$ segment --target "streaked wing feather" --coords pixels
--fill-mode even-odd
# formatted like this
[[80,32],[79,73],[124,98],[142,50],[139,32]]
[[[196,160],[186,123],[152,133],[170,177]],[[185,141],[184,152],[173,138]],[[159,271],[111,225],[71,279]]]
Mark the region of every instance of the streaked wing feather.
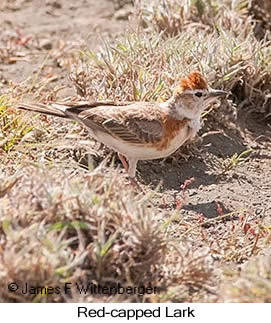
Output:
[[156,137],[160,137],[162,135],[162,131],[161,122],[160,122],[156,120],[148,120],[145,119],[141,120],[136,120],[134,121],[143,132],[147,132],[147,133]]
[[[112,106],[87,109],[79,113],[78,117],[85,125],[90,127],[95,130],[98,126],[100,131],[109,134],[126,142],[138,144],[153,143],[160,140],[163,134],[163,127],[161,121],[150,113],[143,114],[143,113],[139,111],[138,106],[132,105],[125,107],[114,107]],[[146,104],[146,109],[152,110],[153,106],[150,104]],[[96,126],[92,127],[94,123]]]
[[117,137],[127,142],[140,144],[142,141],[135,132],[132,132],[126,124],[123,124],[115,120],[109,119],[111,120],[106,120],[103,124],[104,127],[115,137]]

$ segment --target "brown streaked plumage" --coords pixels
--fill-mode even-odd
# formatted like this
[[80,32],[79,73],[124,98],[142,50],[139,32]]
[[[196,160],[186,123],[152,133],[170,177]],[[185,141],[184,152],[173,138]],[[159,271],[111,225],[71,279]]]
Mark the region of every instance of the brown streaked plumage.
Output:
[[[226,95],[226,92],[212,89],[208,87],[206,82],[199,72],[194,72],[189,74],[186,78],[181,79],[178,86],[169,100],[162,103],[138,102],[89,102],[83,101],[75,103],[51,103],[46,105],[42,104],[19,104],[17,108],[33,111],[75,120],[77,121],[88,129],[92,137],[108,146],[119,153],[122,162],[130,177],[134,178],[136,170],[137,161],[160,158],[166,157],[175,151],[189,139],[193,137],[200,128],[200,113],[218,96]],[[125,156],[129,163],[129,169],[124,159],[121,155]]]

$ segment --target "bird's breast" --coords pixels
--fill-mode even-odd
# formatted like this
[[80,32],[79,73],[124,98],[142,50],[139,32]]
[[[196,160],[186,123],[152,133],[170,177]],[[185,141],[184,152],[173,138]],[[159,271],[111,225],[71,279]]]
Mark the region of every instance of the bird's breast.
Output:
[[177,146],[177,148],[183,144],[183,143],[189,135],[189,131],[188,120],[184,119],[185,120],[178,120],[170,118],[166,118],[163,123],[164,132],[163,136],[160,141],[156,143],[156,149],[161,151],[169,149],[170,150]]

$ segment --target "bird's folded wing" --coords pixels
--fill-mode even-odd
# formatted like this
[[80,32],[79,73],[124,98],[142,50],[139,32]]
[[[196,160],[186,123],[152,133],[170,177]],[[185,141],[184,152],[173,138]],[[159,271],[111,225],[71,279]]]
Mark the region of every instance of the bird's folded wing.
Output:
[[81,123],[95,131],[99,131],[110,135],[123,141],[136,144],[143,144],[154,143],[160,141],[163,135],[163,126],[161,120],[150,113],[144,113],[139,109],[132,106],[124,107],[110,106],[112,107],[101,107],[86,109],[83,111],[82,107],[78,109],[82,111],[74,116],[73,113],[75,112],[74,108],[65,110],[68,116],[70,114]]

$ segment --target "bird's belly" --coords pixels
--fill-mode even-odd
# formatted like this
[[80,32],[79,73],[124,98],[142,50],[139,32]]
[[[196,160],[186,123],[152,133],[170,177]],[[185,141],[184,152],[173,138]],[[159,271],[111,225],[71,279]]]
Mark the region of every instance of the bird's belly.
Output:
[[96,137],[96,139],[112,149],[128,157],[140,160],[147,160],[163,158],[168,156],[173,153],[191,137],[189,131],[182,131],[169,141],[168,145],[164,147],[159,147],[159,145],[143,144],[137,144],[121,141],[114,138],[105,134]]

